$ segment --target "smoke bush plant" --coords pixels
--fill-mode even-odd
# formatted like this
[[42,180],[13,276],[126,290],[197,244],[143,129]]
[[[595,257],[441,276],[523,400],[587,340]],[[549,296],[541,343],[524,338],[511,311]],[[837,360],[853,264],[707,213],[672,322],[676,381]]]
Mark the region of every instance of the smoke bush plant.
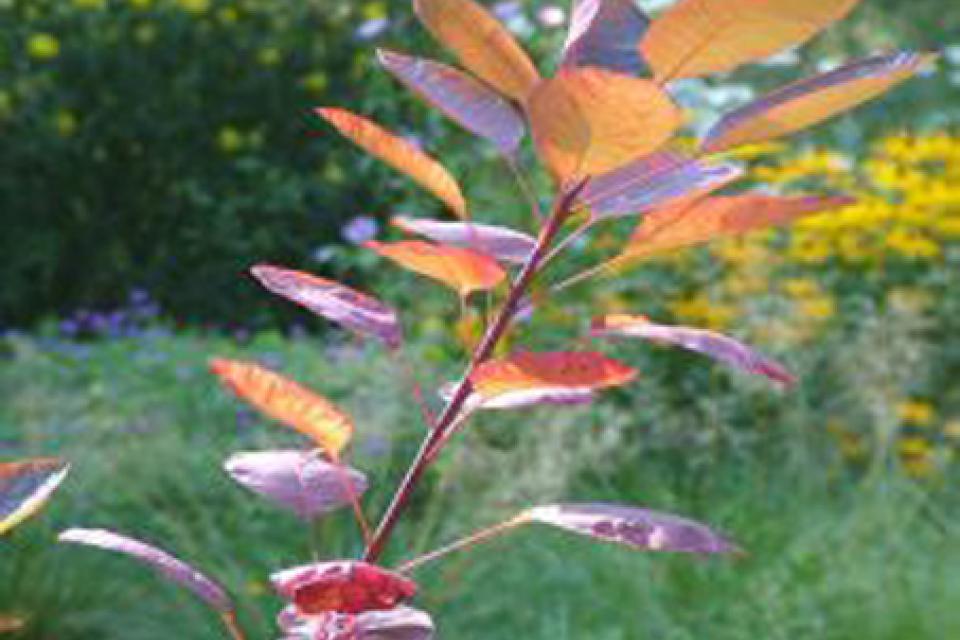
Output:
[[[684,115],[669,96],[672,80],[726,71],[804,42],[854,8],[858,0],[680,0],[652,21],[630,0],[576,0],[558,71],[544,78],[506,28],[474,0],[414,0],[413,7],[426,28],[457,57],[465,70],[390,51],[379,51],[381,66],[430,104],[496,147],[528,194],[536,235],[472,221],[468,204],[454,178],[423,150],[362,117],[338,108],[317,108],[317,115],[370,154],[409,176],[443,202],[457,221],[395,218],[396,227],[426,239],[364,244],[370,251],[454,289],[465,308],[474,292],[489,292],[499,303],[458,380],[438,389],[444,405],[436,416],[418,388],[413,388],[427,427],[422,444],[376,527],[368,527],[361,497],[368,485],[364,474],[346,465],[354,426],[350,417],[315,392],[254,363],[214,359],[211,370],[242,399],[312,440],[310,450],[248,452],[233,455],[224,468],[240,484],[309,521],[343,506],[352,508],[365,542],[362,557],[315,562],[277,572],[271,577],[276,590],[288,603],[277,619],[285,638],[425,640],[435,635],[430,615],[409,607],[419,588],[413,578],[418,567],[521,526],[537,523],[644,551],[723,555],[738,551],[735,545],[705,525],[672,515],[626,505],[569,503],[532,506],[516,516],[390,569],[381,563],[389,542],[424,474],[476,412],[589,403],[604,389],[630,383],[636,370],[595,350],[515,351],[501,358],[497,348],[521,318],[533,318],[550,297],[532,294],[532,284],[554,291],[653,254],[776,225],[850,204],[843,195],[782,196],[759,192],[725,193],[742,173],[724,154],[741,145],[766,141],[802,129],[876,96],[911,75],[932,56],[902,52],[872,56],[782,88],[722,117],[695,146],[681,137]],[[258,264],[251,273],[265,288],[355,333],[381,341],[387,350],[399,353],[405,346],[397,313],[379,300],[332,281],[275,266]],[[795,381],[784,367],[730,337],[701,329],[658,324],[640,315],[603,315],[592,321],[586,339],[635,338],[683,347],[785,387]],[[224,587],[156,547],[104,530],[70,529],[60,539],[130,554],[190,589],[218,611],[233,638],[245,637]],[[614,259],[558,282],[546,278],[572,243],[603,223],[630,216],[641,219],[635,231]],[[528,131],[555,188],[549,208],[530,191],[519,151]]]

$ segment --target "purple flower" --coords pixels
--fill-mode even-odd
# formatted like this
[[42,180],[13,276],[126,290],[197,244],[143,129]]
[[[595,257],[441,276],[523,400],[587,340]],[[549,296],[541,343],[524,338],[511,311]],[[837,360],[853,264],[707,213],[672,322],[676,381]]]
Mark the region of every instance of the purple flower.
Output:
[[342,234],[345,240],[355,245],[361,245],[366,242],[375,238],[378,232],[379,228],[376,220],[367,216],[358,216],[349,221],[342,229]]
[[355,31],[354,36],[359,40],[372,40],[383,34],[389,26],[390,22],[387,18],[374,18],[363,22]]

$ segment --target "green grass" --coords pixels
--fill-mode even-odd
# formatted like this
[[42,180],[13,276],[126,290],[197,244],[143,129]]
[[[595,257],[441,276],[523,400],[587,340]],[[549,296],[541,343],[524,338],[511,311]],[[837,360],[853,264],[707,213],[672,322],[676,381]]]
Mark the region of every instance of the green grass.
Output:
[[[390,562],[413,555],[535,502],[565,499],[632,502],[696,517],[730,534],[749,552],[737,560],[643,555],[542,529],[525,530],[421,571],[419,605],[435,615],[443,638],[774,640],[902,640],[960,638],[960,544],[960,504],[945,486],[914,484],[890,472],[861,477],[839,465],[819,427],[810,423],[813,399],[772,398],[786,406],[776,425],[754,439],[724,438],[708,446],[651,447],[654,394],[648,385],[635,394],[619,394],[592,408],[483,417],[433,473],[392,545]],[[265,335],[243,349],[221,339],[187,336],[105,342],[88,348],[41,349],[35,340],[16,340],[0,368],[0,454],[4,459],[36,454],[63,454],[75,465],[68,482],[43,514],[0,543],[0,611],[30,614],[31,626],[15,638],[100,639],[222,638],[215,618],[190,596],[122,557],[53,543],[57,531],[68,526],[108,527],[156,542],[221,579],[237,597],[251,639],[277,636],[271,620],[281,605],[265,584],[269,572],[320,556],[337,557],[357,553],[356,532],[346,512],[312,530],[233,485],[219,467],[230,452],[301,443],[296,435],[238,412],[239,406],[204,372],[206,359],[214,354],[264,359],[325,393],[356,416],[359,434],[354,464],[370,473],[375,488],[368,496],[368,511],[377,514],[423,431],[394,365],[375,348],[335,347]],[[758,432],[763,415],[742,428]],[[420,377],[441,380],[445,376],[421,370]]]

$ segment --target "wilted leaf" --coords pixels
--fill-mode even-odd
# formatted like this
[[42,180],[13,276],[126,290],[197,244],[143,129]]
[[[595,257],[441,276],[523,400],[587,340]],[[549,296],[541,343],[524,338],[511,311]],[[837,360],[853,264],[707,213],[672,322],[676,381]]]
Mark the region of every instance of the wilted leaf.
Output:
[[594,68],[562,69],[554,78],[545,80],[536,86],[527,103],[533,134],[540,156],[556,178],[562,181],[578,176],[591,176],[607,173],[655,151],[670,139],[681,123],[681,112],[664,91],[652,81]]
[[153,546],[140,541],[105,530],[73,528],[61,533],[58,538],[60,542],[81,544],[128,555],[158,571],[167,578],[191,591],[218,611],[225,612],[232,610],[232,604],[224,589],[217,583],[190,565]]
[[723,363],[746,372],[765,376],[783,385],[792,385],[796,379],[780,364],[767,358],[753,349],[731,338],[715,332],[693,328],[661,325],[653,323],[643,316],[612,315],[595,319],[591,334],[597,336],[617,336],[634,337],[656,342],[679,346],[708,356]]
[[323,397],[287,378],[254,363],[217,359],[211,361],[211,370],[236,394],[271,418],[277,420],[311,438],[334,460],[338,459],[343,448],[350,442],[354,428],[350,418]]
[[647,65],[640,54],[639,44],[649,25],[649,19],[633,0],[575,0],[568,37],[563,50],[562,67],[596,67],[631,75],[639,75],[647,72]]
[[639,159],[609,173],[593,178],[584,190],[581,200],[590,209],[594,219],[612,218],[636,214],[670,204],[680,199],[700,197],[731,183],[742,175],[742,168],[731,164],[706,162],[675,151],[663,151]]
[[414,0],[414,8],[419,18],[435,38],[455,54],[466,68],[498,91],[519,102],[523,101],[539,78],[539,74],[527,55],[506,28],[481,6],[472,0]]
[[402,607],[381,611],[371,611],[355,615],[330,612],[313,616],[302,616],[297,614],[294,606],[283,611],[278,622],[280,627],[287,635],[286,640],[431,640],[434,636],[434,625],[429,615],[421,611],[406,607]]
[[860,0],[680,0],[654,20],[641,44],[641,51],[651,66],[658,81],[698,76],[731,70],[744,63],[758,60],[804,42],[831,24],[847,15]]
[[60,459],[50,458],[37,458],[13,462],[0,463],[0,535],[4,535],[40,511],[69,473],[69,465]]
[[275,573],[271,578],[274,588],[283,598],[292,601],[300,615],[314,615],[330,612],[354,614],[377,610],[388,610],[413,597],[417,590],[416,584],[409,579],[377,566],[357,561],[333,561],[301,566]]
[[267,265],[256,265],[251,271],[255,278],[267,289],[298,304],[315,313],[359,334],[375,336],[391,348],[398,348],[402,341],[401,329],[395,312],[378,300],[341,284],[306,273]]
[[503,227],[465,222],[446,222],[405,217],[394,217],[390,223],[409,233],[419,234],[439,243],[467,248],[506,262],[521,263],[525,262],[534,249],[536,242],[534,238],[524,233]]
[[738,551],[734,545],[702,524],[676,516],[638,508],[607,504],[556,504],[536,507],[525,513],[531,520],[597,539],[623,544],[642,551],[673,552],[705,554],[733,553]]
[[417,241],[406,241],[391,243],[368,242],[364,246],[410,270],[439,281],[455,289],[462,298],[475,291],[492,289],[505,279],[506,273],[494,259],[482,253],[468,249],[446,245],[440,245]]
[[589,393],[605,388],[623,385],[633,380],[637,374],[636,370],[596,352],[551,352],[543,353],[521,352],[502,360],[491,360],[477,367],[470,379],[474,391],[484,404],[499,398],[499,404],[509,406],[522,406],[559,398],[583,398]]
[[414,145],[386,130],[369,120],[345,110],[333,108],[321,108],[316,110],[317,114],[325,119],[343,135],[372,155],[399,171],[406,174],[441,200],[461,219],[468,218],[467,206],[458,184],[445,168]]
[[767,141],[804,129],[872,99],[912,76],[922,65],[934,59],[935,54],[899,53],[890,55],[876,56],[857,61],[832,71],[799,81],[770,93],[754,102],[726,115],[710,130],[702,144],[703,151],[709,153],[721,152],[736,146]]
[[0,614],[0,633],[13,633],[22,630],[26,624],[25,618],[10,615]]
[[663,208],[647,214],[640,223],[622,254],[615,262],[641,258],[661,252],[704,243],[718,238],[738,235],[773,226],[786,224],[802,217],[853,204],[854,200],[844,196],[828,197],[809,196],[785,197],[757,194],[746,194],[733,196],[711,196],[692,202]]
[[251,452],[234,454],[224,463],[224,468],[233,479],[244,487],[281,506],[291,510],[303,519],[310,519],[350,504],[356,496],[363,495],[368,485],[365,475],[354,469],[322,460],[313,452],[290,450],[273,451]]
[[503,97],[467,74],[449,66],[434,61],[407,56],[381,49],[378,53],[381,64],[401,82],[467,130],[492,142],[504,155],[513,156],[525,133],[524,122],[517,110]]

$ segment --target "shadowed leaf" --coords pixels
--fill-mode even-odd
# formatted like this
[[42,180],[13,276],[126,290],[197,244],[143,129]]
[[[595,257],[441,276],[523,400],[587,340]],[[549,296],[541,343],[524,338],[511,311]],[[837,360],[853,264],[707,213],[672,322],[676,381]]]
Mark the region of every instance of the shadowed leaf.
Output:
[[391,348],[398,348],[402,341],[401,331],[397,317],[394,311],[376,299],[333,281],[327,280],[307,273],[266,265],[257,265],[251,269],[252,274],[266,289],[350,330],[362,335],[373,335]]
[[569,32],[563,51],[561,67],[597,67],[630,75],[639,75],[647,71],[647,66],[639,51],[639,42],[649,26],[649,19],[637,6],[633,0],[575,0]]
[[536,240],[525,233],[502,227],[466,222],[446,222],[405,217],[393,217],[391,223],[395,226],[409,233],[419,234],[439,243],[467,248],[506,262],[524,263],[535,248]]
[[381,64],[401,82],[467,130],[492,142],[504,155],[513,156],[526,131],[523,119],[514,107],[497,93],[465,73],[446,65],[429,60],[407,56],[381,49],[378,53]]
[[653,82],[595,68],[563,69],[555,77],[541,82],[532,93],[527,104],[533,135],[541,158],[557,179],[563,181],[579,176],[604,174],[655,151],[670,139],[681,123],[681,113],[665,92]]
[[534,507],[526,513],[530,520],[559,528],[593,538],[623,544],[642,551],[669,552],[708,554],[734,553],[738,551],[734,545],[702,524],[676,516],[627,506],[604,504],[557,504]]
[[921,66],[935,58],[935,54],[898,53],[890,55],[876,56],[857,61],[832,71],[799,81],[770,93],[754,102],[726,115],[708,133],[702,144],[703,151],[707,153],[721,152],[736,146],[767,141],[802,130],[877,97],[899,83],[911,77]]
[[698,76],[732,70],[744,63],[759,60],[806,41],[834,22],[844,18],[860,0],[680,0],[654,20],[641,44],[641,51],[654,71],[655,78],[659,81]]
[[217,583],[186,563],[155,547],[137,540],[105,530],[73,528],[61,533],[58,539],[60,542],[87,545],[130,556],[158,571],[168,579],[186,588],[220,612],[232,611],[232,604],[224,589]]
[[0,535],[4,535],[40,511],[69,473],[69,465],[60,459],[50,458],[36,458],[14,462],[0,463]]
[[414,0],[414,8],[421,21],[438,41],[455,54],[467,69],[501,93],[519,102],[523,101],[539,78],[539,74],[528,56],[506,28],[483,7],[472,0]]
[[685,327],[660,325],[651,322],[643,316],[611,315],[594,320],[591,333],[595,336],[619,336],[640,338],[654,342],[674,345],[703,354],[723,363],[746,372],[765,376],[782,385],[793,385],[796,380],[781,364],[767,358],[753,349],[729,337],[711,331]]
[[461,219],[469,218],[465,200],[456,181],[443,166],[411,143],[399,137],[367,119],[342,109],[330,108],[319,108],[314,111],[338,130],[338,131],[370,154],[397,170],[406,174],[441,200]]
[[358,561],[332,561],[296,567],[276,573],[271,576],[271,582],[280,596],[293,602],[299,615],[315,615],[329,612],[355,614],[371,611],[392,609],[415,595],[417,591],[416,584],[409,579],[377,566]]
[[355,469],[330,463],[320,459],[315,452],[274,450],[233,454],[224,464],[225,470],[236,482],[263,497],[297,514],[300,518],[308,520],[350,504],[354,496],[363,495],[368,485],[365,476]]
[[313,439],[322,450],[334,460],[339,459],[342,450],[351,440],[354,428],[350,418],[323,397],[287,378],[254,363],[220,359],[214,359],[211,363],[211,369],[225,385],[240,397],[268,416],[288,426]]
[[277,624],[287,635],[286,640],[431,640],[434,636],[434,625],[429,615],[421,611],[406,607],[402,607],[381,611],[371,611],[355,615],[334,613],[326,613],[313,616],[302,616],[297,614],[295,607],[289,607],[282,612]]
[[441,282],[453,288],[463,298],[476,291],[493,289],[504,280],[506,273],[494,259],[484,254],[468,249],[446,245],[440,245],[417,241],[406,241],[391,243],[368,242],[364,246],[410,270]]

